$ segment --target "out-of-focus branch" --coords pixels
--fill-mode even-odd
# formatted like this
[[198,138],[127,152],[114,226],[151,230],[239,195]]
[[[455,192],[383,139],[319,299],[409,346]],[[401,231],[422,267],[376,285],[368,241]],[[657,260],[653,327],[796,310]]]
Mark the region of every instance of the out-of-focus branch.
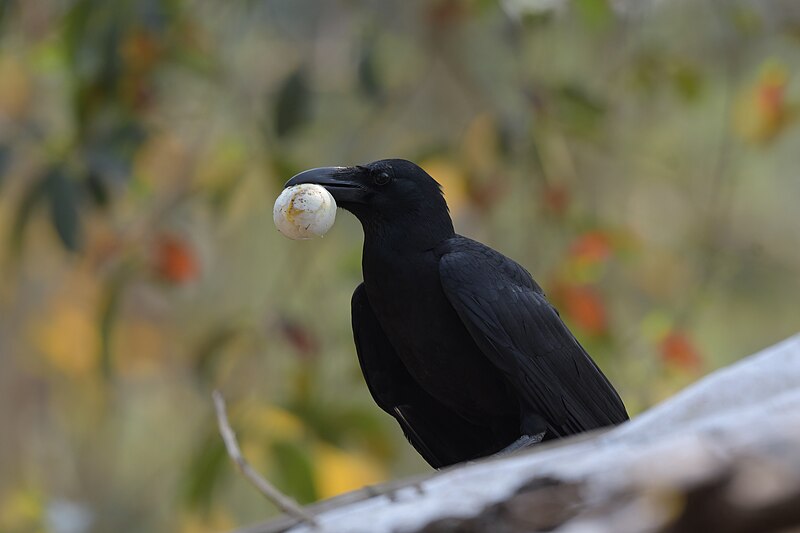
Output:
[[226,411],[225,401],[220,392],[215,390],[212,394],[220,433],[224,441],[228,454],[244,477],[254,485],[258,491],[283,512],[316,528],[317,523],[313,516],[306,512],[296,501],[285,495],[269,482],[257,473],[242,455],[236,436],[229,423]]

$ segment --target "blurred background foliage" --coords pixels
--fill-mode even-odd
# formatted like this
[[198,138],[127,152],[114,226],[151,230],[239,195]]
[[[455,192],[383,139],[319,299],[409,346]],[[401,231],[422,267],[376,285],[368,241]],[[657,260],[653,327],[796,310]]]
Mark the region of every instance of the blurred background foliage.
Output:
[[706,373],[797,331],[800,322],[799,140],[800,10],[794,1],[715,1],[609,2],[605,0],[408,1],[210,0],[1,0],[0,9],[0,526],[1,532],[218,531],[275,513],[233,470],[216,430],[209,392],[222,389],[248,459],[286,492],[305,503],[390,478],[428,470],[393,424],[371,401],[358,369],[349,326],[349,297],[360,279],[361,227],[346,213],[324,240],[294,243],[279,236],[271,222],[271,206],[284,181],[302,168],[401,157],[417,161],[443,184],[458,229],[503,251],[531,270],[623,395],[634,415]]

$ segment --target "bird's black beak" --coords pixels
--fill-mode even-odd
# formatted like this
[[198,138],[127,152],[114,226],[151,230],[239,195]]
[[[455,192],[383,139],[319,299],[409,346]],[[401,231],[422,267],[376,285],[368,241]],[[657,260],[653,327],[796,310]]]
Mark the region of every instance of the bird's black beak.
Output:
[[367,191],[363,186],[356,181],[354,169],[347,167],[321,167],[304,171],[296,175],[286,182],[285,187],[303,184],[315,184],[323,186],[334,198],[337,204],[342,205],[365,202]]

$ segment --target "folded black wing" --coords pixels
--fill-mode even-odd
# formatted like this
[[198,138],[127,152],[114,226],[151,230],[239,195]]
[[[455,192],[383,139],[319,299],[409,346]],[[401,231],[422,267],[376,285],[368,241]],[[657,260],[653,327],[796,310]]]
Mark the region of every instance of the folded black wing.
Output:
[[528,272],[512,260],[478,242],[458,236],[445,242],[437,251],[440,255],[439,271],[443,290],[472,337],[484,354],[509,380],[521,401],[522,408],[544,418],[553,436],[562,436],[623,422],[628,419],[624,405],[613,387],[564,324]]
[[356,290],[352,299],[352,323],[357,354],[364,377],[372,397],[381,408],[397,420],[408,440],[426,461],[435,469],[483,456],[489,451],[497,448],[497,444],[491,441],[492,435],[485,429],[469,423],[434,399],[417,384],[399,358],[379,323],[369,303],[363,283]]

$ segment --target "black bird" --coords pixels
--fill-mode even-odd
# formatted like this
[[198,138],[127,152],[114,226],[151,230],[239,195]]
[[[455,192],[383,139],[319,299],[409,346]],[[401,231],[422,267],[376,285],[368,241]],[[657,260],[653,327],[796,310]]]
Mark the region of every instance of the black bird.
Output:
[[285,184],[318,183],[330,192],[339,206],[356,215],[365,231],[362,264],[364,282],[357,287],[352,298],[352,324],[356,348],[363,375],[375,402],[398,421],[409,441],[429,464],[436,468],[627,421],[624,404],[611,384],[561,320],[539,286],[522,266],[487,246],[456,233],[440,185],[415,163],[391,158],[362,166],[317,168],[300,173]]

